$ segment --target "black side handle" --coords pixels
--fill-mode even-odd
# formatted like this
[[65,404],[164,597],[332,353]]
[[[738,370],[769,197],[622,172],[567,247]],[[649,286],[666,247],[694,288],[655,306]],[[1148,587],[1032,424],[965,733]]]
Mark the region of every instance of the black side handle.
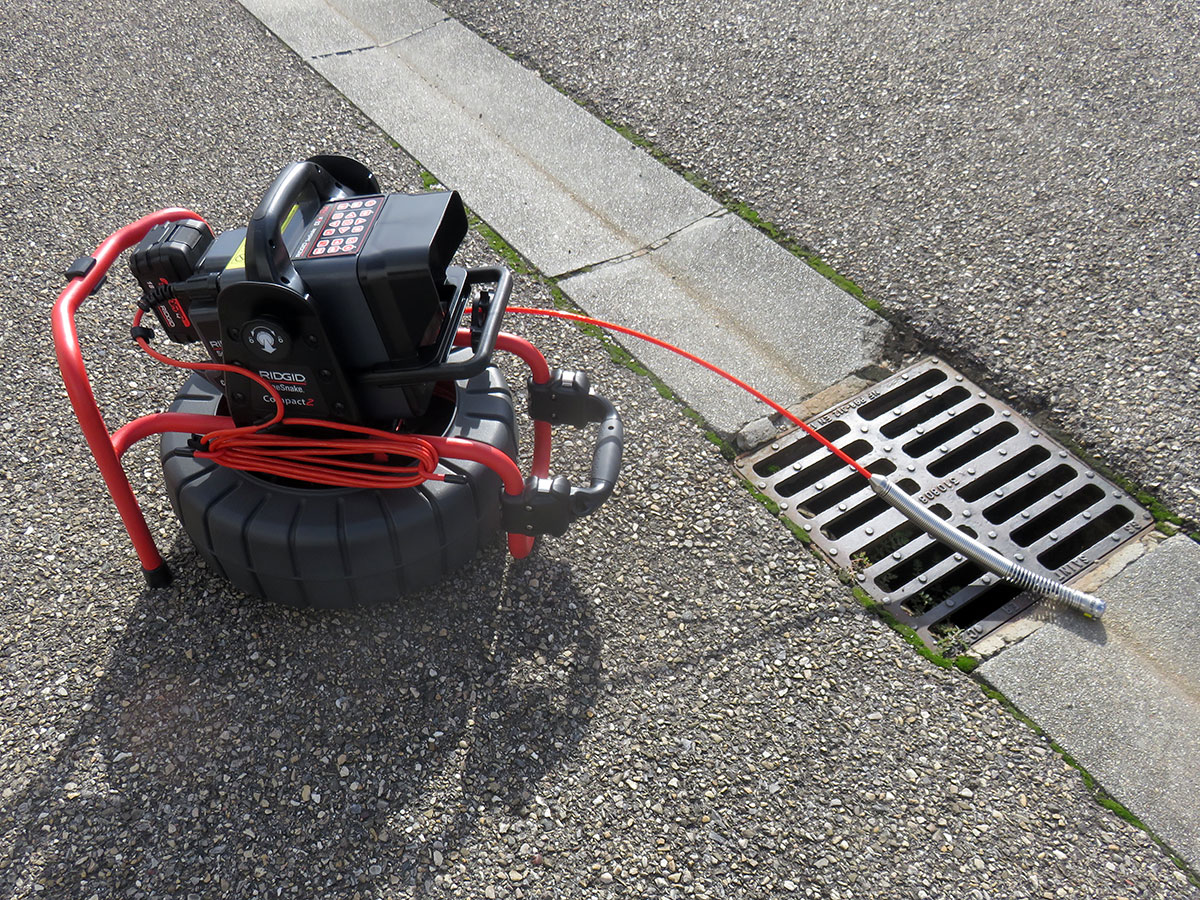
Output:
[[621,419],[613,404],[606,398],[593,394],[589,398],[589,406],[599,422],[599,432],[593,454],[590,485],[586,487],[572,487],[571,494],[572,513],[575,518],[590,514],[600,507],[612,494],[620,469],[623,453],[623,428]]
[[511,533],[562,535],[570,521],[592,513],[611,496],[618,477],[623,455],[623,427],[619,414],[609,400],[592,392],[587,374],[579,371],[555,369],[546,383],[529,383],[529,413],[537,421],[578,426],[598,423],[599,431],[593,454],[590,485],[583,487],[572,486],[565,477],[528,478],[523,496],[501,495],[505,530]]

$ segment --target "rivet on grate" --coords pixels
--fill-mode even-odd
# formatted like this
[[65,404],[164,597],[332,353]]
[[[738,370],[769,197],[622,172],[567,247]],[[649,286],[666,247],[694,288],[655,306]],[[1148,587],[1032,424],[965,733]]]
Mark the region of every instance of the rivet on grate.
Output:
[[945,602],[946,608],[953,608],[958,604],[954,597],[949,597]]
[[972,434],[976,434],[977,435],[981,433],[981,429],[977,426],[973,426],[971,429]]
[[953,556],[954,561],[958,562],[962,562],[965,558],[962,554],[958,553],[954,553]]
[[943,445],[943,446],[939,447],[939,451],[942,455],[948,452],[948,447]]
[[903,553],[900,551],[895,551],[893,554],[893,558],[897,560],[903,559]]
[[1089,479],[1093,479],[1095,477],[1095,473],[1091,471],[1089,471],[1085,473],[1085,477]]
[[887,453],[891,453],[893,449],[892,445],[888,444],[889,445],[885,445],[884,444],[883,451]]
[[830,548],[828,552],[830,556],[836,557],[839,553],[838,548]]
[[993,493],[998,497],[1003,497],[1004,493],[1003,489],[998,489]]
[[1085,519],[1089,519],[1093,516],[1092,515],[1090,511],[1084,511],[1081,516]]
[[758,482],[756,486],[760,489],[765,489],[766,487],[766,483],[764,482]]
[[914,464],[910,464],[906,467],[908,472],[915,472],[916,468]]
[[780,510],[785,511],[789,508],[787,503],[779,503],[778,505]]
[[984,574],[981,580],[983,584],[991,584],[993,580],[993,576]]
[[987,396],[986,392],[982,391],[982,390],[978,392],[978,397],[982,399],[986,399],[988,397]]
[[819,491],[825,489],[825,485],[824,482],[819,482],[815,485],[815,489]]
[[859,430],[863,433],[868,433],[870,429],[868,425],[862,425]]
[[774,450],[778,450],[780,445],[776,442],[771,444],[771,449]]
[[914,431],[918,434],[923,434],[925,429],[921,426],[917,426]]
[[997,534],[994,530],[990,530],[987,534],[988,537],[993,540],[997,538]]
[[1026,558],[1025,557],[1023,553],[1016,553],[1014,558],[1018,561],[1022,561]]
[[959,374],[955,376],[955,381],[957,382],[961,382],[964,380],[962,375],[960,374]]
[[865,530],[865,534],[869,536],[873,535],[874,533],[874,529],[868,526]]
[[807,523],[803,525],[803,529],[806,531],[811,531],[812,529],[812,525]]
[[1020,515],[1024,519],[1028,519],[1030,515],[1031,514],[1027,511],[1021,511]]
[[902,380],[906,381],[910,378],[910,374],[906,372],[901,375]]
[[967,518],[971,517],[972,513],[970,509],[964,509],[962,515]]
[[1030,436],[1035,439],[1036,439],[1040,437],[1040,433],[1037,431],[1031,431]]
[[1002,412],[1002,416],[1008,418],[1006,417],[1011,417],[1012,414],[1010,410],[1003,410]]
[[846,511],[847,507],[845,503],[839,503],[837,507],[839,511]]
[[932,399],[933,395],[932,391],[927,391],[924,396],[928,399]]
[[1000,448],[998,451],[998,455],[1003,456],[1007,456],[1008,452],[1006,448]]
[[1055,490],[1053,494],[1054,498],[1061,499],[1063,496],[1062,491],[1060,490]]
[[1065,459],[1068,457],[1068,452],[1064,450],[1060,450],[1058,454],[1059,457]]
[[1057,541],[1059,536],[1056,532],[1050,532],[1049,537],[1051,541]]
[[865,574],[860,573],[857,575],[857,579],[860,583],[866,581],[866,577]]
[[953,417],[957,414],[957,410],[953,409],[949,409],[948,411],[947,409],[947,414],[949,417]]
[[923,584],[927,583],[928,579],[926,575],[923,574],[918,576],[918,581]]
[[976,469],[973,467],[969,467],[967,471],[969,475],[974,476],[976,473]]

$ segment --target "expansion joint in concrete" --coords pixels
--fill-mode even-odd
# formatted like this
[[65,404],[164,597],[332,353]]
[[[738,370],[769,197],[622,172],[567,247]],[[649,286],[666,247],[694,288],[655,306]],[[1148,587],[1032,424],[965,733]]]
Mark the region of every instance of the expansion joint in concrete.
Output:
[[717,209],[695,219],[657,239],[631,251],[556,274],[554,278],[563,280],[612,265],[617,265],[646,255],[664,247],[677,237],[708,220],[717,219],[729,214],[727,209]]
[[311,60],[318,60],[339,57],[351,56],[374,50],[382,50],[411,39],[427,32],[442,25],[451,19],[447,16],[439,20],[387,41],[348,49],[312,55],[307,58]]

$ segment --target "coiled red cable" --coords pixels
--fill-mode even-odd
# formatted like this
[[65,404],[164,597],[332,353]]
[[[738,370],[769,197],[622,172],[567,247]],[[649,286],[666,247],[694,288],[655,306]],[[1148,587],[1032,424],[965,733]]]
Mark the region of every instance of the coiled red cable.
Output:
[[[356,425],[306,418],[288,418],[287,425],[319,429],[334,436],[326,437],[299,436],[265,431],[284,420],[284,405],[280,394],[268,381],[252,371],[226,364],[185,362],[159,353],[141,336],[134,340],[155,360],[186,370],[229,372],[251,379],[265,389],[275,405],[274,417],[262,423],[212,431],[204,435],[194,456],[230,468],[329,486],[394,489],[415,486],[429,480],[442,481],[447,476],[436,471],[441,458],[432,444],[421,436],[389,432]],[[134,327],[139,327],[144,313],[139,308],[134,317]]]

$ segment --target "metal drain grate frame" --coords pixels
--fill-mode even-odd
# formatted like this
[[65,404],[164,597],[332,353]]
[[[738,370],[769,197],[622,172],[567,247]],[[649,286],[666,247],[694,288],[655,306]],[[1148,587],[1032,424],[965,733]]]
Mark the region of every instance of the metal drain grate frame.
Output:
[[[1062,581],[1078,576],[1153,524],[1153,519],[1129,495],[1091,469],[1025,419],[941,361],[931,357],[812,418],[808,424],[873,473],[886,475],[946,522],[1034,570]],[[861,586],[902,622],[914,628],[931,647],[951,637],[968,644],[978,641],[1031,605],[1036,597],[1002,582],[923,533],[871,491],[864,479],[798,429],[735,461],[739,473],[778,505],[837,564],[854,572]]]

